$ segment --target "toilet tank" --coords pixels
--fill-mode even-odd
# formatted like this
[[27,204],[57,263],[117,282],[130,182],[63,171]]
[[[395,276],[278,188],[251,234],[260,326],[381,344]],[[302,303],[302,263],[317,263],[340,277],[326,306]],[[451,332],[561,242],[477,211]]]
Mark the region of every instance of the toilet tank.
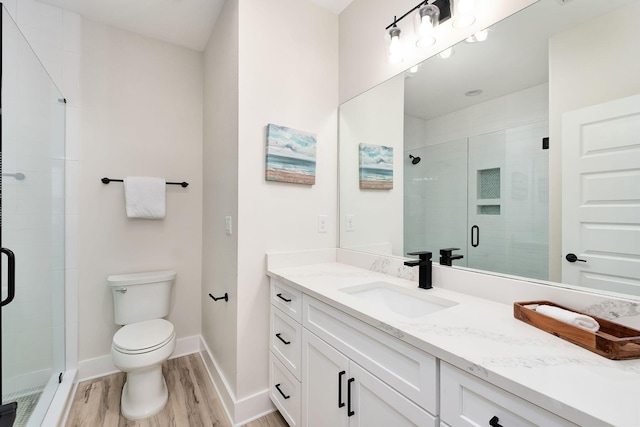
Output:
[[162,318],[168,315],[170,306],[171,287],[177,273],[173,270],[157,271],[107,276],[107,280],[113,295],[115,324],[124,325],[136,322]]

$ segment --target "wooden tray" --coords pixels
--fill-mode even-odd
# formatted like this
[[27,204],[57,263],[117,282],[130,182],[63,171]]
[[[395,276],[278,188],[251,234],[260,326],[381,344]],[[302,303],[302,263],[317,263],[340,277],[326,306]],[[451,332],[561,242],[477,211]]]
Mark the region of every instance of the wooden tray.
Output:
[[[617,360],[640,358],[640,331],[592,315],[567,308],[549,301],[533,301],[529,302],[514,302],[514,317],[524,322],[582,347],[607,358]],[[526,307],[533,304],[554,306],[580,314],[588,315],[599,323],[600,329],[595,333],[560,321],[554,318],[544,315]]]

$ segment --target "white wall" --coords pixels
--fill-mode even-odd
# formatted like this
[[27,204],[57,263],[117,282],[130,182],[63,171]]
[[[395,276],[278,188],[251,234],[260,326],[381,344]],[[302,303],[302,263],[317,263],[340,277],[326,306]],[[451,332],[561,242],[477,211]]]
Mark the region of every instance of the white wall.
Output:
[[[400,75],[387,81],[373,89],[341,105],[340,110],[340,200],[340,247],[361,250],[389,255],[403,256],[403,170],[407,162],[403,151],[404,103],[404,76]],[[393,190],[363,190],[359,188],[359,143],[393,147]],[[347,231],[346,216],[352,216],[353,231]]]
[[[561,176],[562,114],[580,108],[640,93],[640,57],[637,53],[640,42],[640,28],[637,24],[640,13],[640,3],[634,3],[557,35],[550,39],[550,54],[549,58],[550,76],[550,182],[556,183],[550,187],[550,223],[554,226],[550,231],[550,272],[552,280],[560,280],[562,258],[561,247]],[[593,32],[595,26],[606,28],[607,38],[602,37],[603,32]]]
[[[239,83],[238,184],[238,306],[237,393],[239,398],[247,398],[258,392],[263,399],[267,399],[268,363],[269,288],[265,268],[265,252],[336,247],[337,183],[338,23],[337,16],[306,1],[292,0],[241,0],[239,10]],[[317,137],[316,185],[310,186],[265,181],[266,126],[269,122],[315,133]],[[318,233],[318,218],[320,214],[328,216],[328,233]]]
[[[392,23],[394,16],[400,16],[415,6],[415,0],[355,0],[340,15],[340,44],[339,48],[340,62],[339,98],[341,103],[363,92],[412,66],[462,40],[474,33],[491,25],[533,3],[538,0],[512,0],[506,1],[476,0],[476,22],[466,29],[455,29],[451,27],[452,20],[445,21],[439,29],[440,35],[437,42],[431,47],[423,49],[407,48],[408,54],[402,63],[394,65],[388,64],[385,43],[385,27]],[[405,34],[410,32],[413,24],[412,18],[403,19],[401,26],[408,25]]]
[[[79,274],[79,359],[84,362],[95,357],[109,357],[112,337],[117,328],[114,323],[112,297],[105,278],[111,274],[167,269],[178,270],[173,289],[173,305],[168,319],[174,324],[178,338],[200,334],[202,202],[202,54],[84,19],[81,64],[82,113],[80,143],[81,166],[79,172],[78,270]],[[101,184],[100,178],[123,178],[127,176],[159,176],[171,181],[188,181],[189,187],[167,186],[167,214],[164,220],[138,220],[126,218],[122,183]]]
[[[223,6],[204,54],[204,128],[203,151],[203,269],[201,301],[202,307],[202,335],[232,396],[236,395],[237,339],[237,313],[238,235],[237,231],[238,207],[238,1],[227,0]],[[226,292],[230,294],[229,302],[220,301],[214,302],[207,294],[211,293],[218,298]],[[225,216],[232,216],[232,235],[225,234]]]

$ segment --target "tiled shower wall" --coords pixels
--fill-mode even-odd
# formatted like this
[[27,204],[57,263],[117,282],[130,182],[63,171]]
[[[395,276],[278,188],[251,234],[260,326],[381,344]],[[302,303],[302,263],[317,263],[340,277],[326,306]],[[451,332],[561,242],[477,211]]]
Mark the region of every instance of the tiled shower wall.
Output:
[[[32,0],[4,0],[3,3],[51,77],[67,101],[65,117],[59,119],[65,121],[65,145],[52,153],[54,159],[55,169],[52,173],[65,179],[58,181],[51,190],[53,194],[54,228],[61,231],[45,243],[59,247],[64,244],[64,253],[57,253],[52,263],[55,267],[50,273],[60,282],[64,283],[64,289],[52,289],[50,294],[28,292],[40,280],[48,280],[39,276],[43,272],[30,272],[28,263],[24,266],[20,304],[26,309],[16,306],[13,311],[21,319],[19,331],[12,347],[2,347],[6,358],[20,359],[20,380],[16,380],[12,387],[19,390],[39,381],[35,372],[45,370],[42,364],[46,354],[39,354],[39,335],[48,326],[54,328],[53,339],[65,342],[66,349],[52,356],[69,368],[77,366],[77,248],[76,244],[77,224],[77,174],[79,163],[79,89],[81,17],[76,14]],[[43,236],[39,236],[36,229],[25,228],[24,224],[13,231],[14,239],[21,244],[31,238],[36,247],[43,244]],[[45,314],[54,312],[53,306],[62,307],[64,303],[65,310],[49,317],[50,326],[45,323]],[[31,316],[26,313],[37,313],[41,316]],[[51,350],[48,346],[46,351],[51,358]],[[5,184],[16,184],[5,180]],[[13,221],[7,221],[8,228]]]

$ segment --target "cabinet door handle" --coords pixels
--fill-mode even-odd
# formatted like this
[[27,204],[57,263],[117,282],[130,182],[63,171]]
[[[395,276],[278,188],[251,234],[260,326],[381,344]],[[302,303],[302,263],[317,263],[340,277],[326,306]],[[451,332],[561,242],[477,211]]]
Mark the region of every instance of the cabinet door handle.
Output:
[[355,380],[354,378],[350,378],[348,381],[347,388],[347,395],[348,393],[347,400],[347,404],[348,416],[350,417],[354,415],[355,413],[352,409],[352,400],[351,389],[351,385]]
[[338,373],[338,407],[341,408],[345,406],[345,403],[341,400],[343,400],[342,395],[342,377],[347,373],[344,370]]
[[286,302],[291,302],[291,299],[286,299],[288,298],[283,297],[281,293],[278,293],[276,296],[282,300]]
[[279,384],[276,384],[275,387],[278,391],[283,397],[285,400],[290,398],[290,396],[285,394],[280,388],[280,384],[281,386],[280,382]]
[[284,340],[281,336],[281,333],[279,333],[275,335],[276,337],[286,345],[288,345],[292,342]]
[[504,427],[500,424],[499,423],[499,418],[496,416],[494,416],[490,419],[489,424],[492,427]]

